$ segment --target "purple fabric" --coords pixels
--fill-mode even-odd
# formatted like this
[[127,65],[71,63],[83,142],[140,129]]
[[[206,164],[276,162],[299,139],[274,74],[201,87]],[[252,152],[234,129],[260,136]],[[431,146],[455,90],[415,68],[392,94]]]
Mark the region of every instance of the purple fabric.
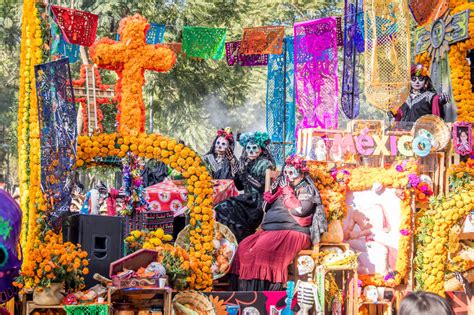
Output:
[[268,64],[268,54],[256,55],[244,55],[240,53],[240,49],[241,41],[234,41],[232,42],[226,42],[226,56],[227,64],[230,66],[237,64],[241,66],[263,66]]
[[0,250],[2,253],[0,260],[0,303],[4,303],[12,298],[15,292],[12,283],[19,273],[22,261],[21,258],[21,253],[18,253],[18,246],[21,228],[22,213],[19,206],[16,201],[12,199],[8,193],[0,189]]
[[294,65],[295,69],[295,80],[297,107],[302,117],[301,121],[298,124],[298,128],[305,128],[318,127],[330,129],[338,127],[338,79],[337,70],[338,66],[337,55],[337,22],[335,17],[329,17],[321,19],[295,24],[294,29],[295,61]]

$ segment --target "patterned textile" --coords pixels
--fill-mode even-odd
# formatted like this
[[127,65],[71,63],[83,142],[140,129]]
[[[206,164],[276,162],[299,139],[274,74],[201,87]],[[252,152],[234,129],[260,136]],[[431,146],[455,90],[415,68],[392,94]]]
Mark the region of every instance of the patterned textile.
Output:
[[318,127],[330,129],[337,128],[338,122],[338,79],[337,70],[338,66],[337,57],[337,23],[335,17],[327,17],[322,19],[294,24],[295,43],[295,83],[297,107],[302,116],[301,120],[298,124],[298,128],[305,128]]
[[57,56],[68,57],[70,63],[76,63],[79,59],[79,45],[69,43],[65,41],[58,26],[54,21],[50,20],[51,30],[52,43],[50,51],[50,56]]
[[223,58],[225,45],[226,33],[226,28],[215,28],[197,27],[185,26],[183,32],[183,41],[182,48],[185,54],[189,57],[218,60]]
[[391,0],[382,4],[375,0],[369,0],[365,2],[366,22],[365,36],[366,42],[365,69],[365,93],[367,101],[373,106],[382,110],[387,111],[403,103],[409,95],[410,89],[410,26],[408,9],[404,0]]
[[[266,128],[272,142],[295,142],[295,103],[294,80],[294,37],[286,37],[283,43],[283,52],[278,55],[269,55],[267,83],[266,110]],[[270,149],[276,161],[277,165],[283,165],[285,158],[283,155],[283,144],[272,143]],[[288,143],[285,148],[285,155],[292,154],[294,150],[294,145]],[[285,117],[286,114],[286,123],[285,128],[283,128]],[[286,56],[286,62],[283,57],[284,52]],[[284,129],[286,131],[284,136]]]
[[150,23],[150,27],[146,35],[146,43],[149,44],[153,44],[162,43],[164,40],[164,35],[166,30],[166,26],[162,24],[152,23]]
[[62,220],[68,215],[71,201],[71,193],[74,175],[77,135],[75,103],[68,59],[67,58],[52,62],[35,66],[36,84],[40,115],[41,187],[47,202],[53,208],[48,221],[51,227],[57,230],[61,225]]
[[264,26],[262,27],[245,28],[242,39],[241,48],[241,53],[245,55],[260,54],[282,54],[282,46],[284,35],[284,26]]
[[[363,0],[345,0],[345,11],[344,50],[343,78],[342,87],[341,106],[343,111],[347,118],[352,119],[356,118],[359,114],[360,106],[360,87],[358,75],[359,59],[359,51],[356,43],[360,38],[360,30],[359,25],[357,22],[357,16],[362,10]],[[362,49],[363,47],[363,39],[362,41]]]
[[432,22],[443,16],[449,7],[449,0],[409,0],[409,7],[413,16],[413,17],[419,26],[423,26]]
[[[187,190],[183,181],[164,181],[160,183],[146,188],[146,197],[150,207],[150,211],[163,211],[161,212],[173,211],[175,216],[182,215],[187,208]],[[213,201],[214,205],[224,200],[239,195],[233,180],[212,180],[213,186]]]
[[256,55],[244,55],[240,53],[241,42],[239,41],[226,42],[226,60],[228,65],[231,66],[237,64],[241,66],[262,66],[268,64],[268,55],[264,55],[260,54]]
[[51,10],[54,15],[55,21],[59,26],[64,37],[67,42],[84,46],[91,46],[95,41],[98,22],[98,15],[83,11],[52,5]]

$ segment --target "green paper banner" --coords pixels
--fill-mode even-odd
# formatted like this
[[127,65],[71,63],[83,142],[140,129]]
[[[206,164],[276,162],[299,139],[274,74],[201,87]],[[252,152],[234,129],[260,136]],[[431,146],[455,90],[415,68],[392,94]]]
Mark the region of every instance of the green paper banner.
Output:
[[218,60],[224,58],[226,34],[227,30],[224,28],[217,28],[195,27],[185,26],[183,32],[183,45],[182,43],[183,52],[189,57]]

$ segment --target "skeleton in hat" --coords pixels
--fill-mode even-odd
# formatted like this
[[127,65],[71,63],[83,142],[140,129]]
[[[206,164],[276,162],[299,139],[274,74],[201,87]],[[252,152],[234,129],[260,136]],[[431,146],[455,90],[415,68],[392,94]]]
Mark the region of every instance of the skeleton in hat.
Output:
[[395,120],[405,122],[414,122],[419,118],[425,115],[430,115],[430,114],[438,116],[444,119],[445,117],[445,111],[444,106],[449,102],[449,97],[446,93],[438,94],[434,88],[431,80],[428,74],[428,69],[420,64],[418,64],[411,67],[411,90],[410,95],[406,101],[396,111],[391,113],[395,116]]
[[208,167],[213,179],[233,179],[238,171],[238,162],[234,154],[234,149],[235,143],[233,134],[230,128],[226,128],[218,130],[211,147],[208,153],[203,158],[203,160]]

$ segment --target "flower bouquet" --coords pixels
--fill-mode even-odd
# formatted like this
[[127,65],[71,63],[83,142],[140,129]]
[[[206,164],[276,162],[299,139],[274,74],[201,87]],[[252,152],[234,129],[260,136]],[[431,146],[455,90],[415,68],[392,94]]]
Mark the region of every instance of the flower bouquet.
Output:
[[129,236],[127,236],[125,240],[126,244],[127,253],[129,254],[141,249],[153,249],[163,244],[172,240],[172,236],[165,233],[163,229],[160,228],[154,231],[142,230],[143,231],[136,230],[132,231]]
[[65,284],[68,291],[74,292],[80,290],[84,287],[84,275],[89,274],[87,252],[80,249],[80,245],[76,245],[69,242],[63,243],[61,236],[50,231],[45,234],[44,243],[38,240],[30,254],[31,259],[24,264],[19,276],[16,281],[15,285],[24,291],[33,289],[41,291],[42,289],[51,287],[54,284],[60,283]]

